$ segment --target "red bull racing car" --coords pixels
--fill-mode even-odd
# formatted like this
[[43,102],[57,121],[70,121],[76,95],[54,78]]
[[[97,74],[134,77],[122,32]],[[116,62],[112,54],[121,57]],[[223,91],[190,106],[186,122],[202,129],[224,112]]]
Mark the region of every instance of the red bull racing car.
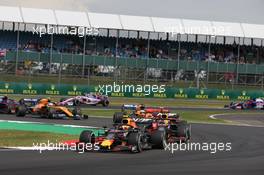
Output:
[[16,110],[18,106],[18,102],[17,102],[14,100],[10,99],[6,96],[0,96],[0,113],[7,114],[15,114],[16,112]]
[[99,148],[99,151],[129,151],[135,153],[141,152],[146,149],[157,148],[164,148],[167,140],[166,136],[166,132],[164,128],[156,125],[153,128],[153,124],[151,120],[146,121],[138,123],[133,120],[129,118],[122,119],[122,123],[114,125],[114,127],[106,130],[105,133],[100,135],[96,137],[91,131],[87,130],[83,131],[80,135],[80,138],[78,144],[98,144]]
[[[122,111],[124,112],[116,112],[113,116],[113,122],[119,124],[122,119],[126,118],[130,118],[139,124],[146,122],[144,121],[149,121],[158,127],[164,127],[166,131],[168,142],[176,142],[180,141],[185,142],[189,141],[191,137],[191,125],[187,123],[187,121],[181,119],[179,115],[180,114],[172,113],[171,114],[170,110],[162,107],[156,108],[158,107],[145,107],[145,106],[141,104],[142,105],[123,105],[122,107]],[[127,109],[132,109],[129,114],[126,110]]]

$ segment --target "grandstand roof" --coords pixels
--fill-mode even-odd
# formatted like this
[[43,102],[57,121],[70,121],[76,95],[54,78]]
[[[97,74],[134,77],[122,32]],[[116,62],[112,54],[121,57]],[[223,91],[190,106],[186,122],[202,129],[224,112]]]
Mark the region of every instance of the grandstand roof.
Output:
[[15,22],[23,22],[22,16],[20,12],[20,8],[16,7],[0,6],[0,21]]
[[78,11],[55,10],[49,9],[42,9],[17,7],[0,6],[0,21],[4,22],[32,24],[52,24],[60,26],[92,27],[99,28],[119,29],[122,30],[137,31],[158,32],[163,33],[165,32],[170,33],[172,30],[174,33],[189,34],[208,35],[223,36],[238,37],[255,38],[264,39],[264,25],[255,24],[223,22],[200,20],[181,19],[171,18],[165,18],[141,16],[137,16],[113,14],[107,14]]
[[121,23],[120,22],[119,16],[114,14],[108,14],[92,13],[88,13],[89,18],[91,26],[95,27],[96,28],[114,29],[121,29],[122,27]]
[[56,19],[54,15],[54,14],[53,10],[46,9],[42,9],[26,8],[21,8],[21,10],[24,22],[26,23],[39,24],[57,24]]
[[55,14],[54,12],[55,17],[57,20],[57,25],[68,26],[75,26],[90,27],[89,22],[87,16],[88,15],[84,12],[65,11],[62,10],[55,10]]

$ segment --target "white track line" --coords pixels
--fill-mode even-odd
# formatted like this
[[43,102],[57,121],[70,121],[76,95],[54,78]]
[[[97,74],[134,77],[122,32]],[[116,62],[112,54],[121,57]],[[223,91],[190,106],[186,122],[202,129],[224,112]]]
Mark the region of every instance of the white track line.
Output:
[[[255,127],[264,127],[264,126],[260,125],[253,125],[241,123],[230,123],[228,124],[222,124],[225,125],[229,125],[240,126]],[[211,115],[208,117],[214,120],[217,120],[217,116],[223,116],[234,115],[232,114],[214,114],[212,115]],[[231,120],[226,120],[229,121],[234,122]]]
[[[11,151],[39,151],[37,152],[42,153],[44,151],[67,151],[67,149],[63,147],[56,147],[40,146],[35,146],[27,147],[20,146],[16,147],[2,147],[0,148],[0,152]],[[68,150],[70,150],[69,148]],[[70,146],[69,147],[70,149]]]
[[0,120],[0,122],[16,123],[23,124],[42,124],[49,125],[58,126],[65,127],[80,128],[100,128],[98,127],[91,126],[75,125],[62,124],[50,123],[38,122],[24,121],[8,120]]

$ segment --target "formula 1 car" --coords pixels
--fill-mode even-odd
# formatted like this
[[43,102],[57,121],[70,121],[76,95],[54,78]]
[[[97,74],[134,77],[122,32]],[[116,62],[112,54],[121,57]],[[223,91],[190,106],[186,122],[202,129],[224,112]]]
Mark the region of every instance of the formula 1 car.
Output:
[[99,94],[95,94],[89,93],[91,94],[86,94],[82,96],[78,96],[67,98],[62,98],[58,104],[60,105],[67,106],[72,106],[76,104],[80,104],[93,105],[101,104],[105,107],[107,107],[109,104],[109,100],[107,96]]
[[121,112],[115,112],[113,116],[113,123],[120,123],[124,117],[125,118],[128,117],[128,116],[133,118],[134,117],[149,118],[153,117],[153,115],[160,113],[168,113],[171,111],[163,107],[145,107],[145,105],[143,104],[123,104],[121,108]]
[[130,118],[139,124],[147,120],[152,122],[153,123],[157,123],[155,124],[159,127],[164,127],[166,130],[167,138],[168,138],[167,142],[173,142],[179,141],[186,142],[190,140],[191,134],[191,128],[190,124],[187,123],[187,121],[181,120],[179,114],[171,113],[169,110],[162,107],[159,108],[143,107],[143,105],[137,105],[137,108],[135,108],[131,105],[123,105],[121,110],[128,109],[136,109],[135,111],[129,114],[125,113],[128,111],[122,112],[116,112],[113,117],[113,122],[115,123],[119,123],[125,118]]
[[40,118],[60,119],[72,119],[77,120],[84,119],[88,119],[88,115],[82,115],[80,110],[81,109],[76,107],[72,110],[69,109],[64,106],[60,106],[55,103],[51,103],[49,99],[48,99],[42,98],[44,99],[22,99],[18,102],[20,103],[16,111],[16,115],[19,117],[23,117],[27,114],[36,115],[42,117]]
[[243,102],[232,102],[228,105],[223,106],[226,108],[235,109],[264,109],[264,100],[261,98],[253,98],[255,99],[251,99]]
[[147,121],[143,124],[137,125],[138,123],[129,118],[123,119],[121,124],[116,125],[112,128],[106,130],[104,134],[102,134],[97,137],[90,131],[88,130],[83,131],[80,135],[79,142],[76,144],[93,144],[98,143],[100,151],[130,151],[133,153],[138,153],[146,149],[150,149],[155,147],[160,148],[164,148],[166,143],[166,134],[164,128],[160,127],[152,128],[152,122]]
[[169,143],[180,142],[178,141],[184,142],[188,142],[191,138],[191,125],[187,123],[187,121],[181,119],[179,115],[180,114],[172,113],[159,113],[159,114],[155,116],[154,120],[157,122],[158,126],[167,128],[166,129],[167,137],[168,140],[166,141]]
[[17,102],[14,100],[10,99],[6,96],[0,96],[0,113],[8,114],[12,114],[16,113],[17,105],[18,107],[18,102]]

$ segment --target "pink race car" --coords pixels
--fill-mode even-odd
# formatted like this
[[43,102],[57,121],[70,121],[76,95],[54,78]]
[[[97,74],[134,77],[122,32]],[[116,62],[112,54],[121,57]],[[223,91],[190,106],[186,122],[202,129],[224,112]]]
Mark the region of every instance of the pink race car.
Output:
[[109,106],[109,101],[108,96],[103,95],[99,94],[96,94],[90,93],[82,96],[78,96],[67,98],[62,98],[58,104],[59,105],[68,106],[85,105],[92,105],[96,106],[97,104],[101,104],[105,107]]

